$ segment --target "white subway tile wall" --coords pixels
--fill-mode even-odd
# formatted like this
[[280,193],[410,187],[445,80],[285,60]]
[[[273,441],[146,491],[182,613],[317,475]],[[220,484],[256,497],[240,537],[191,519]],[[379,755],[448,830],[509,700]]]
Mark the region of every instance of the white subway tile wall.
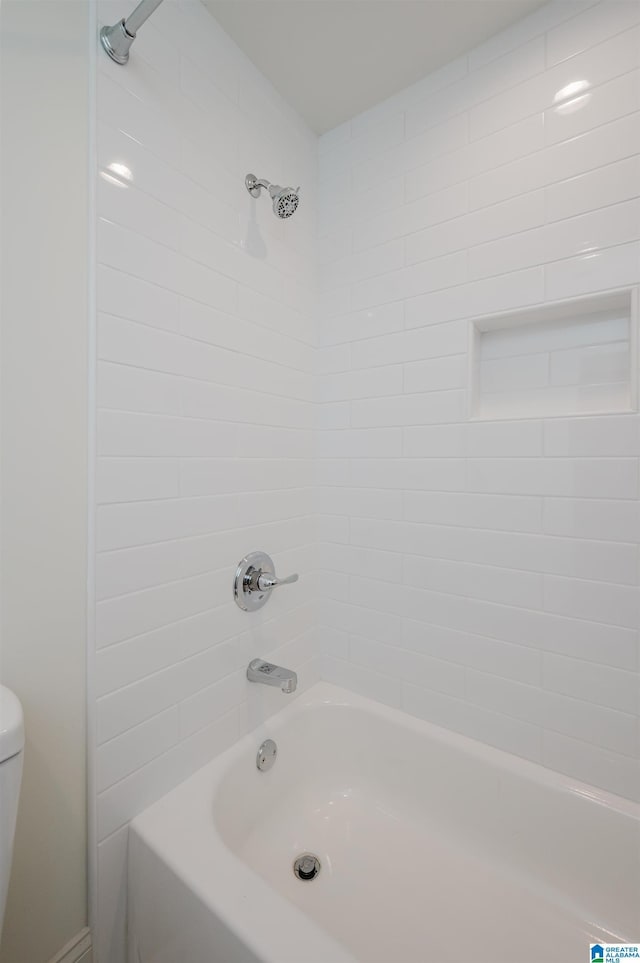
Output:
[[[342,577],[326,584],[321,641],[323,676],[412,713],[633,799],[640,799],[640,722],[638,570],[640,420],[635,413],[560,418],[569,403],[600,411],[628,408],[629,329],[627,320],[608,319],[595,338],[580,326],[574,348],[537,356],[538,333],[520,359],[499,356],[510,332],[499,331],[484,342],[483,386],[504,421],[468,421],[470,319],[637,284],[640,280],[640,3],[605,0],[599,3],[551,3],[448,67],[320,139],[319,243],[323,311],[319,334],[318,510],[333,523],[322,526],[321,565]],[[547,400],[536,417],[509,421],[509,398],[533,398],[543,384]],[[591,396],[577,398],[585,384]]]
[[[98,843],[98,908],[97,957],[100,963],[125,962],[126,824],[138,812],[284,704],[281,692],[246,684],[245,667],[253,656],[267,656],[299,671],[301,689],[320,678],[315,653],[314,521],[312,515],[316,277],[316,222],[317,140],[225,35],[200,3],[166,0],[140,32],[126,69],[99,53],[97,77],[97,363],[96,591],[94,679],[96,732],[95,767]],[[241,613],[232,600],[232,581],[238,559],[255,548],[270,552],[280,573],[303,572],[300,582],[276,593],[261,613]],[[295,218],[286,223],[274,217],[268,196],[252,201],[243,182],[249,171],[276,181],[303,185],[303,201]],[[115,23],[136,4],[116,0],[98,4],[100,22]]]
[[[302,689],[322,677],[626,796],[640,800],[638,584],[640,426],[636,415],[468,422],[470,318],[631,285],[640,281],[640,3],[552,3],[446,67],[317,141],[195,0],[166,0],[140,32],[126,70],[99,54],[97,76],[97,303],[96,650],[93,658],[99,963],[125,963],[126,824],[135,814],[283,705],[281,693],[245,683],[248,659],[266,655],[298,670]],[[251,617],[234,607],[230,584],[237,559],[258,547],[271,552],[282,574],[300,570],[304,577]],[[278,222],[267,199],[251,201],[242,182],[248,172],[303,186],[302,204],[292,221]],[[579,384],[594,352],[555,358],[554,385]],[[98,17],[108,24],[129,13],[135,0],[98,0]],[[553,98],[575,80],[588,83],[575,98]],[[597,370],[620,370],[613,354]]]

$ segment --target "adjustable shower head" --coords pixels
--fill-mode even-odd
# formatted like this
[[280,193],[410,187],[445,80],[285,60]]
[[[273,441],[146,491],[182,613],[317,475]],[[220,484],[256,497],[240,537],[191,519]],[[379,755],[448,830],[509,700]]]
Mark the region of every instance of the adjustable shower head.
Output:
[[279,217],[285,219],[291,217],[295,212],[299,203],[299,192],[300,188],[294,189],[289,187],[283,188],[276,186],[269,186],[269,192],[273,201],[273,209],[275,214]]
[[295,189],[272,184],[264,179],[258,179],[252,174],[248,174],[245,179],[245,184],[249,193],[255,198],[260,196],[262,188],[267,189],[273,201],[273,211],[279,218],[286,219],[292,216],[298,207],[300,186]]

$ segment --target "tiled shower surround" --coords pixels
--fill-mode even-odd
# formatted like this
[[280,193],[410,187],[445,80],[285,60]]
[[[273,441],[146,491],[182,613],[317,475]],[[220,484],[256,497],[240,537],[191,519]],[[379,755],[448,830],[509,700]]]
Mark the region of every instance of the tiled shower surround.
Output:
[[[468,349],[473,318],[634,285],[640,280],[640,4],[607,2],[589,5],[551,4],[415,86],[321,138],[319,223],[323,313],[319,329],[321,412],[318,509],[327,518],[320,555],[327,572],[321,643],[323,676],[429,720],[626,796],[640,799],[638,643],[638,466],[640,423],[637,414],[509,420],[507,404],[500,420],[470,421]],[[553,340],[577,403],[596,359],[622,336],[614,318],[593,332],[579,351],[571,328]],[[538,357],[534,340],[530,357],[500,363],[501,388],[526,385]],[[596,382],[618,381],[618,372],[596,370]]]
[[[97,84],[97,307],[96,648],[92,672],[95,692],[99,963],[120,963],[125,959],[124,936],[127,820],[283,704],[282,692],[246,683],[246,665],[255,656],[269,656],[299,671],[301,689],[316,681],[313,552],[312,482],[315,309],[315,199],[317,139],[271,90],[198,2],[165,1],[141,31],[126,69],[99,54]],[[249,616],[232,602],[232,580],[238,560],[256,548],[270,552],[281,575],[302,572],[301,582],[276,592],[265,609]],[[247,172],[304,188],[304,204],[289,223],[274,218],[268,196],[253,202],[243,184]],[[130,9],[120,0],[98,6],[101,21],[114,23]]]
[[[95,695],[98,963],[124,963],[126,824],[136,813],[285,703],[281,692],[247,684],[243,674],[250,658],[263,655],[297,670],[302,689],[322,677],[625,796],[640,800],[638,647],[639,419],[635,414],[470,420],[468,349],[471,319],[635,285],[640,281],[640,3],[552,3],[452,64],[318,140],[271,89],[196,0],[165,0],[143,29],[124,69],[97,55],[97,318],[96,623],[90,681]],[[239,557],[256,548],[270,552],[282,576],[299,570],[300,582],[277,591],[261,613],[243,614],[231,600],[231,582]],[[559,344],[556,353],[574,390],[613,369],[588,363],[603,344],[615,354],[618,335],[609,328],[595,341]],[[300,209],[289,222],[276,220],[267,197],[252,202],[243,186],[246,172],[302,187]],[[99,3],[99,19],[113,23],[134,4]]]

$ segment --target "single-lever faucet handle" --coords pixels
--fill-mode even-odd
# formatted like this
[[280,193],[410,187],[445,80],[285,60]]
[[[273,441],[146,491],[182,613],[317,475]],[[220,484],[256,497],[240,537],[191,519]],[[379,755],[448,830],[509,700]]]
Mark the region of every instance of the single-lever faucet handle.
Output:
[[263,606],[270,596],[273,589],[278,586],[296,582],[299,578],[297,572],[285,578],[278,578],[275,573],[275,567],[272,559],[265,552],[252,552],[239,561],[234,580],[234,598],[239,607],[246,611],[255,611]]
[[277,576],[269,574],[260,574],[257,581],[258,587],[262,591],[282,585],[290,584],[298,581],[299,577],[298,573],[295,573],[285,578],[278,578]]

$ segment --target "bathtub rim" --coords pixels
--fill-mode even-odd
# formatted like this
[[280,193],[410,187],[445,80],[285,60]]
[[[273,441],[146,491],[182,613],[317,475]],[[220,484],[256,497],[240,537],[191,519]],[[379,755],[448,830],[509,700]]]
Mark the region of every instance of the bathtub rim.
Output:
[[[265,963],[296,963],[297,958],[289,955],[297,934],[306,942],[311,938],[317,950],[333,963],[357,963],[352,953],[260,877],[229,847],[216,824],[211,811],[216,794],[230,767],[244,754],[254,755],[258,742],[268,735],[275,737],[282,728],[295,723],[296,717],[308,710],[323,707],[344,707],[372,714],[394,726],[410,730],[499,770],[604,808],[637,822],[640,833],[640,804],[517,756],[326,682],[319,682],[269,717],[134,818],[129,825],[130,834],[153,852],[208,911],[214,913],[226,927]],[[194,823],[208,807],[210,829],[205,846],[213,860],[205,868],[201,863],[202,848],[190,833],[184,813],[190,809],[195,814]],[[263,938],[255,938],[258,927]],[[176,830],[173,834],[166,829],[172,826]]]

